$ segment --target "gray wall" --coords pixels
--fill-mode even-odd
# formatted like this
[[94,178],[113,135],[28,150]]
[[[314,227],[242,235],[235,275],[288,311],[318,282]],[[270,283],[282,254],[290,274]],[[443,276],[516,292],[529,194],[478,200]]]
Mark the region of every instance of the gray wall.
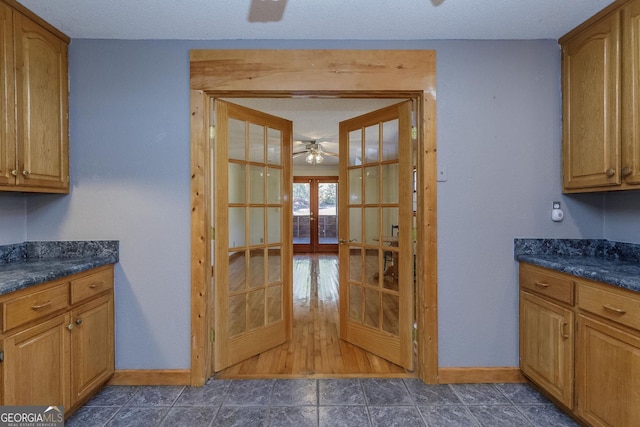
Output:
[[[400,41],[396,42],[230,41],[225,42],[73,40],[70,47],[71,109],[70,115],[72,192],[69,196],[27,196],[27,239],[120,239],[121,260],[116,270],[116,366],[120,369],[189,368],[190,317],[189,102],[189,48],[272,48],[437,49],[438,147],[439,162],[447,167],[449,180],[438,185],[440,366],[516,366],[518,362],[517,327],[517,265],[513,258],[513,237],[604,237],[603,195],[562,196],[560,175],[561,135],[560,86],[560,51],[555,41]],[[558,225],[550,220],[551,201],[562,200],[566,219]]]
[[640,243],[640,191],[626,191],[624,192],[615,192],[607,193],[605,197],[605,214],[604,218],[605,230],[605,238],[613,241],[617,241],[635,243]]
[[20,193],[0,193],[0,245],[3,245],[23,242],[26,238],[26,198]]

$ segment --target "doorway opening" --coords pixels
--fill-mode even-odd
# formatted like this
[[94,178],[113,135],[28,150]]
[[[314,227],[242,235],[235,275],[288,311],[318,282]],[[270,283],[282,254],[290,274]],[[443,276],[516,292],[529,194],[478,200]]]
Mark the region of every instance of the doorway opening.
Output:
[[[237,364],[248,366],[244,361],[289,341],[295,332],[314,324],[315,317],[301,311],[310,309],[308,301],[294,307],[295,284],[302,285],[305,277],[292,277],[291,247],[305,239],[301,252],[317,252],[323,245],[325,250],[340,249],[338,282],[331,285],[339,290],[336,319],[329,327],[340,332],[335,338],[357,346],[410,371],[414,369],[413,325],[414,315],[413,235],[415,230],[411,193],[404,184],[412,180],[417,132],[412,125],[412,101],[387,99],[388,106],[371,110],[377,102],[367,99],[345,99],[323,100],[334,107],[331,111],[342,110],[337,106],[358,104],[368,112],[354,116],[352,111],[344,112],[340,122],[327,125],[340,128],[335,142],[340,176],[331,178],[296,177],[292,185],[292,161],[297,155],[290,142],[296,118],[301,127],[309,119],[303,115],[287,114],[273,115],[274,105],[293,104],[296,112],[321,101],[314,99],[260,99],[265,103],[260,110],[246,107],[257,101],[211,97],[212,226],[217,230],[211,264],[215,267],[212,291],[216,305],[211,307],[217,339],[210,345],[215,356],[213,369],[217,372]],[[330,372],[312,371],[319,374],[335,374],[334,370],[346,370],[345,374],[384,374],[379,371],[364,372],[340,361]],[[291,348],[295,349],[313,347],[318,337],[302,334],[308,341]],[[342,361],[342,349],[338,345],[333,354]],[[283,373],[306,375],[310,372],[294,370]],[[333,240],[332,245],[322,244],[323,237]],[[314,305],[320,303],[316,287]],[[314,110],[313,117],[322,115]]]
[[[210,182],[209,147],[209,101],[212,96],[238,96],[329,97],[402,97],[414,99],[418,110],[417,131],[417,205],[416,254],[417,304],[418,376],[426,382],[437,383],[437,288],[435,166],[435,53],[431,51],[224,51],[191,51],[192,181],[192,362],[191,366],[192,384],[201,385],[211,372],[209,362],[213,356],[208,345],[210,317],[208,306],[212,300],[210,284],[211,271],[207,266],[211,251],[209,226],[210,204],[208,200]],[[400,231],[400,236],[410,236],[410,233]]]

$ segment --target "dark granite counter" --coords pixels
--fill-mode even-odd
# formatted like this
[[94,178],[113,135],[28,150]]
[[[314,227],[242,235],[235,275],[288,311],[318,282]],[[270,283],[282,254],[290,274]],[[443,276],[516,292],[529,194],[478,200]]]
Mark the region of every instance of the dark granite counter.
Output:
[[57,279],[104,265],[116,263],[119,259],[119,241],[68,241],[66,242],[28,242],[11,245],[0,246],[0,295],[2,295],[45,282]]
[[640,292],[640,245],[591,239],[578,240],[566,239],[514,239],[514,256],[517,261],[529,263],[576,276],[616,286],[634,291]]

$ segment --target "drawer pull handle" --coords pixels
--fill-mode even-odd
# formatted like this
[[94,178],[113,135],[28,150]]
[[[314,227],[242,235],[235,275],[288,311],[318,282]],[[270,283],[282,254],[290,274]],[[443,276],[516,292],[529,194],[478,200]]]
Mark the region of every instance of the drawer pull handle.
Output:
[[548,288],[550,284],[542,282],[538,281],[537,282],[536,280],[535,285],[542,288]]
[[562,322],[561,325],[561,334],[562,338],[567,339],[569,338],[569,334],[567,330],[568,322]]
[[47,303],[38,304],[31,306],[32,310],[38,310],[49,306],[53,303],[50,301],[45,302]]
[[96,282],[92,284],[88,287],[91,289],[96,289],[97,287],[101,287],[103,284],[103,282]]
[[607,305],[608,304],[604,304],[603,307],[606,310],[617,314],[622,315],[626,314],[626,310],[625,310]]

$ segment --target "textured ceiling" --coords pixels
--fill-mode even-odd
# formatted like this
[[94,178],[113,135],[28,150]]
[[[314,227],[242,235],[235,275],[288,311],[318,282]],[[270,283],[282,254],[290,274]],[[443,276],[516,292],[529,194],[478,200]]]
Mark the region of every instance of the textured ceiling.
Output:
[[162,0],[20,0],[23,4],[72,38],[129,39],[303,39],[338,40],[490,39],[556,39],[613,1],[609,0]]

